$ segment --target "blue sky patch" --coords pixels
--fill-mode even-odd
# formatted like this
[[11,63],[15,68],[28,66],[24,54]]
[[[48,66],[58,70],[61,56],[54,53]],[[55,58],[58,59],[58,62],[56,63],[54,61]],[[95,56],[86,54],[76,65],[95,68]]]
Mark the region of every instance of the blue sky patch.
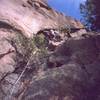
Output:
[[86,0],[48,0],[49,5],[56,10],[65,14],[69,16],[71,16],[75,18],[80,20],[81,18],[80,10],[79,7],[80,3],[84,2]]

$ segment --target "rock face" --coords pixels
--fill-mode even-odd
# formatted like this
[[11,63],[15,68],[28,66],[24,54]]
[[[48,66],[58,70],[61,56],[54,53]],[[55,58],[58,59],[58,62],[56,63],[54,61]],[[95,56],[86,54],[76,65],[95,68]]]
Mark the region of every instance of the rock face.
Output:
[[[52,54],[50,60],[49,58],[48,70],[44,72],[38,73],[37,76],[34,76],[32,81],[22,97],[22,100],[32,100],[30,99],[39,100],[80,100],[97,100],[100,89],[99,85],[100,79],[98,75],[99,75],[100,70],[100,66],[99,59],[100,61],[99,54],[100,50],[97,45],[100,38],[100,35],[91,37],[88,38],[80,37],[80,39],[76,39],[72,38],[59,47],[57,49],[53,55]],[[64,58],[63,60],[62,62],[62,58]],[[52,63],[51,65],[49,64]],[[52,65],[55,64],[54,66]]]
[[[78,21],[72,18],[65,16],[62,14],[55,11],[47,5],[46,0],[19,0],[21,1],[15,0],[1,0],[0,3],[0,100],[100,100],[100,79],[99,75],[100,71],[100,35],[92,32],[86,32],[83,25]],[[26,59],[26,55],[22,54],[17,48],[20,44],[16,46],[12,41],[9,41],[9,39],[17,38],[15,34],[19,34],[20,33],[28,37],[32,38],[32,36],[36,37],[42,35],[46,41],[46,45],[42,44],[36,46],[33,53],[34,55],[29,60],[30,56],[30,49],[28,49],[27,40],[25,37],[24,50],[29,50],[27,54],[28,59]],[[35,55],[40,49],[36,48],[43,45],[42,49],[46,48],[46,51],[42,51],[43,55]],[[44,54],[47,52],[49,55]]]
[[12,26],[16,29],[20,30],[23,34],[30,37],[34,34],[36,34],[39,30],[47,28],[57,28],[61,26],[66,25],[66,23],[67,23],[74,26],[75,27],[79,27],[79,28],[81,27],[82,29],[83,26],[80,22],[69,17],[65,17],[65,16],[55,11],[51,8],[45,3],[41,0],[34,0],[36,1],[28,0],[19,0],[21,1],[15,0],[1,0],[0,3],[0,8],[1,6],[0,13],[0,21],[2,21],[6,23],[7,23]]
[[8,33],[5,29],[5,31],[2,29],[0,29],[0,78],[1,80],[3,76],[7,74],[5,73],[13,72],[14,70],[15,61],[14,60],[15,55],[14,48],[10,45],[12,44],[8,44],[10,43],[5,39],[9,36],[9,33],[11,37],[12,36],[9,31]]

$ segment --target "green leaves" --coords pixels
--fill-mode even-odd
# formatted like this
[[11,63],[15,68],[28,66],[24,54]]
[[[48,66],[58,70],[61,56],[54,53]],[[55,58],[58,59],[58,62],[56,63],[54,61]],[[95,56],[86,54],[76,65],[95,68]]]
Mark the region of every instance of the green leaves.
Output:
[[82,21],[85,26],[90,30],[96,31],[100,31],[100,9],[99,11],[100,7],[100,0],[87,0],[85,3],[81,4],[80,5],[80,11],[83,17]]
[[[13,38],[11,39],[13,47],[16,49],[16,55],[17,53],[16,59],[15,59],[17,64],[20,66],[19,63],[20,63],[20,59],[22,59],[21,62],[22,60],[21,64],[22,62],[24,66],[25,62],[26,64],[32,55],[32,58],[30,59],[34,59],[33,62],[37,59],[41,59],[42,57],[42,61],[48,54],[47,45],[47,40],[46,40],[44,35],[42,34],[37,35],[31,38],[26,38],[24,35],[20,34],[16,34],[15,38]],[[37,60],[40,62],[41,62],[41,60]],[[19,56],[20,53],[21,56]]]
[[35,41],[35,45],[40,49],[45,48],[47,44],[47,41],[44,35],[42,33],[38,35],[34,38]]

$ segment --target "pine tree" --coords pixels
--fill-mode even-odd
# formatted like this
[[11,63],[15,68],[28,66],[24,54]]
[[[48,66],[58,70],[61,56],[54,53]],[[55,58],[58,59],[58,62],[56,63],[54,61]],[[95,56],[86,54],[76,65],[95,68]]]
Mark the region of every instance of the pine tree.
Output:
[[100,31],[100,0],[87,0],[85,3],[81,4],[80,5],[80,10],[83,17],[83,20],[82,20],[86,27],[90,30],[96,31]]

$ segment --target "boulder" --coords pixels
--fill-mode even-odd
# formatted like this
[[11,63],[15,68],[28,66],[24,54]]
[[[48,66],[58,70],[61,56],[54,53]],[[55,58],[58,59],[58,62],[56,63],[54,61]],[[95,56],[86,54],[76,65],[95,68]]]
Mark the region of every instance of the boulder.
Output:
[[[51,55],[48,61],[56,64],[52,65],[51,63],[51,66],[47,64],[46,69],[47,70],[37,72],[31,79],[27,86],[22,93],[18,95],[18,93],[16,94],[13,93],[13,98],[15,98],[19,100],[98,100],[100,91],[100,87],[99,85],[100,81],[99,72],[100,74],[99,49],[97,43],[100,41],[96,41],[100,38],[100,35],[94,35],[96,36],[91,36],[87,38],[85,38],[81,36],[79,40],[79,37],[78,39],[72,38],[68,40],[63,44],[57,48],[56,48],[55,52]],[[61,63],[59,66],[55,66],[59,63]]]

